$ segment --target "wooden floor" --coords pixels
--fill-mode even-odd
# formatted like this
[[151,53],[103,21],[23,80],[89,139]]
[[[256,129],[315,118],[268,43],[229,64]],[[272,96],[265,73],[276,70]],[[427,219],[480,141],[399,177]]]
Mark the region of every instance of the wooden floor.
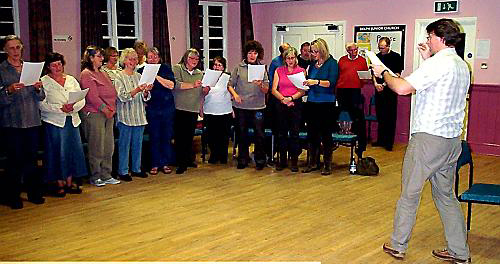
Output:
[[[161,174],[144,179],[134,178],[133,182],[99,188],[85,184],[83,194],[58,198],[48,197],[46,204],[37,206],[26,201],[23,210],[12,210],[5,206],[0,206],[0,261],[305,261],[320,261],[324,263],[444,263],[431,256],[430,251],[445,245],[440,219],[432,201],[429,184],[425,188],[407,256],[404,261],[396,261],[381,251],[382,244],[390,239],[394,210],[400,191],[400,169],[405,146],[399,144],[392,153],[379,148],[369,148],[366,154],[375,158],[382,172],[377,178],[348,175],[348,149],[342,147],[334,153],[335,170],[331,176],[322,176],[318,173],[305,174],[286,171],[275,172],[273,168],[236,170],[234,164],[227,166],[204,164],[180,176]],[[473,263],[500,263],[500,206],[474,205],[472,227],[469,238]],[[474,155],[476,181],[500,184],[500,158]],[[462,189],[467,185],[464,179]]]

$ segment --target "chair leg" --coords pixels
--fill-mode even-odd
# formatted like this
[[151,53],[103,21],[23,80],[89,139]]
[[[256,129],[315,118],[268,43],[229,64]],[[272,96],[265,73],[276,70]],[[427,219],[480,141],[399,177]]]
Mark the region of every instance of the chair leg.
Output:
[[468,204],[467,219],[467,231],[470,231],[471,217],[471,211],[472,203],[469,202]]

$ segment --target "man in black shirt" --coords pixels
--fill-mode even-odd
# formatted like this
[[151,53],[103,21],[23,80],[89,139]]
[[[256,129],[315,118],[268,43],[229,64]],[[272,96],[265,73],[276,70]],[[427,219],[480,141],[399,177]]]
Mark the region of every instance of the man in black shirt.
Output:
[[302,68],[306,70],[311,61],[310,60],[310,44],[309,42],[305,42],[301,45],[300,49],[300,53],[301,52],[297,59],[298,59],[298,65]]
[[[378,120],[378,140],[371,145],[384,147],[387,151],[392,151],[395,135],[397,112],[397,94],[387,87],[383,79],[373,77],[376,91],[375,95],[377,120]],[[381,37],[378,43],[379,52],[377,56],[389,69],[399,76],[400,76],[403,69],[403,61],[401,55],[391,50],[390,47],[391,40],[387,37]]]

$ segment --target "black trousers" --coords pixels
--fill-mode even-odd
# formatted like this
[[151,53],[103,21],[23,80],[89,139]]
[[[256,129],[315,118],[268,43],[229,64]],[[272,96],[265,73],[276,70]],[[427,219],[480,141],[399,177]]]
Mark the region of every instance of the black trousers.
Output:
[[394,142],[396,125],[397,113],[397,94],[387,87],[384,87],[384,90],[380,92],[376,92],[375,96],[376,104],[376,112],[378,124],[378,138],[377,142],[382,146],[392,148]]
[[263,110],[248,110],[244,109],[234,108],[237,124],[236,128],[237,132],[238,154],[238,163],[243,164],[248,164],[249,160],[249,152],[250,138],[248,134],[248,128],[254,128],[254,157],[256,164],[265,164],[266,160],[266,155],[264,147],[265,134],[264,133],[264,115]]
[[25,128],[2,128],[7,155],[6,172],[4,176],[2,187],[8,201],[14,201],[20,198],[23,183],[24,183],[29,199],[41,197],[43,193],[42,188],[42,175],[37,172],[37,152],[39,148],[39,141],[40,127]]
[[358,157],[362,157],[362,153],[366,150],[367,141],[366,130],[366,123],[365,116],[361,107],[362,100],[361,89],[359,88],[343,88],[337,90],[336,96],[339,103],[339,113],[342,111],[347,111],[353,122],[352,124],[351,131],[358,136],[358,148],[356,149],[356,153]]
[[294,106],[290,107],[282,103],[279,103],[275,105],[276,112],[275,113],[278,124],[278,139],[279,149],[280,153],[285,153],[288,151],[288,156],[295,158],[299,156],[301,152],[301,148],[299,140],[299,130],[301,125],[302,117],[302,99],[294,100]]
[[192,153],[194,133],[196,126],[198,115],[198,113],[194,112],[190,112],[176,109],[175,112],[174,130],[175,146],[177,166],[185,168],[192,162]]
[[232,114],[216,115],[208,114],[204,114],[204,123],[206,130],[206,137],[209,149],[210,149],[210,160],[215,161],[219,161],[226,164],[228,156],[228,149],[230,133],[230,128],[232,121]]
[[310,150],[319,150],[322,142],[323,144],[325,155],[332,151],[333,143],[332,133],[339,130],[336,121],[338,115],[335,103],[322,103],[306,102],[306,113],[307,117],[306,119],[307,125],[308,139],[310,146]]

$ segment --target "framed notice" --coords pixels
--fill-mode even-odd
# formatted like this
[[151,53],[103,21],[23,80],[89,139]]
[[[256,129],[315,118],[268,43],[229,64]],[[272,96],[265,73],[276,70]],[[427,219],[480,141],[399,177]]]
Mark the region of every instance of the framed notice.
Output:
[[372,25],[368,26],[354,26],[354,42],[356,42],[361,50],[370,50],[376,53],[379,53],[378,46],[378,42],[380,38],[384,37],[388,37],[391,41],[391,50],[395,51],[401,55],[403,60],[403,66],[404,68],[405,52],[405,39],[406,25]]

